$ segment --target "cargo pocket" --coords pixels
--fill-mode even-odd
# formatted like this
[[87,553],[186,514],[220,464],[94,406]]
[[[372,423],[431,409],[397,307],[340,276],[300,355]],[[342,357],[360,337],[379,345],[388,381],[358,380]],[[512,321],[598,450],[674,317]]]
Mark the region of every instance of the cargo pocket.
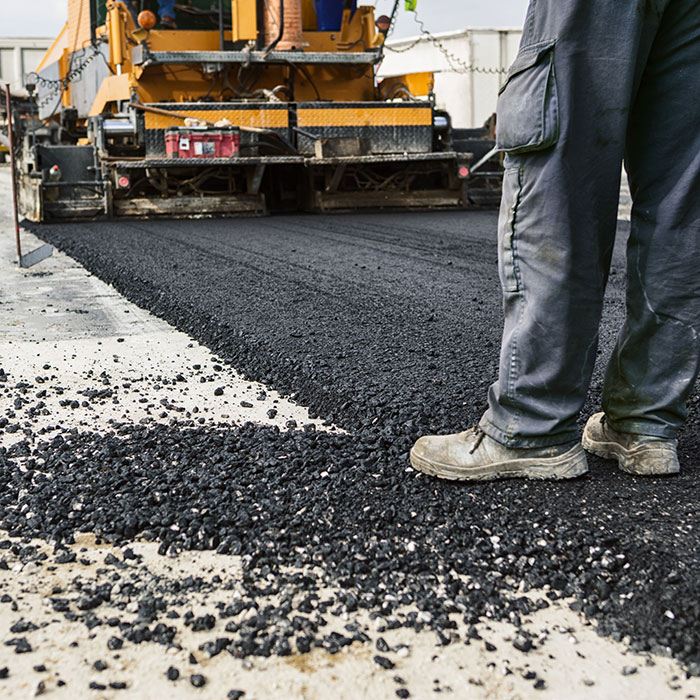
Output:
[[496,142],[501,151],[512,154],[517,154],[544,149],[556,144],[559,134],[559,112],[554,61],[554,51],[555,41],[547,41],[521,48],[499,93],[497,109]]
[[521,288],[520,277],[520,272],[517,261],[517,246],[516,231],[518,211],[522,187],[521,172],[521,166],[507,167],[504,173],[500,216],[499,217],[499,247],[498,254],[500,279],[502,287],[505,292],[519,292]]

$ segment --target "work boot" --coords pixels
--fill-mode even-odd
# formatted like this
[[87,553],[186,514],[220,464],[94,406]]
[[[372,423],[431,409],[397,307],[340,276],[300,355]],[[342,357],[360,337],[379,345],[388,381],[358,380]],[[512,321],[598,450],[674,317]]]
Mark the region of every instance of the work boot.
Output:
[[600,457],[617,460],[620,469],[630,474],[651,476],[677,474],[680,470],[677,454],[677,440],[615,431],[607,424],[605,414],[601,412],[590,417],[585,427],[582,439],[582,444],[585,450]]
[[442,436],[424,436],[417,441],[411,450],[410,459],[412,466],[421,472],[444,479],[457,480],[492,480],[502,478],[563,479],[578,477],[588,471],[586,455],[579,442],[547,447],[525,448],[509,448],[494,440],[477,427],[460,433]]
[[163,15],[160,19],[161,25],[163,28],[173,30],[177,29],[177,25],[174,18],[167,15]]

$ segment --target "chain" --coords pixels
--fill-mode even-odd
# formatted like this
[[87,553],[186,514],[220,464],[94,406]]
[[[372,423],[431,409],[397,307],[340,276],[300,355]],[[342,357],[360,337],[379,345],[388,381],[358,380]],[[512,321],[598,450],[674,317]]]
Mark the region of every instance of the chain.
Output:
[[35,72],[28,73],[27,77],[33,77],[37,85],[43,88],[47,88],[49,91],[38,105],[41,108],[51,102],[55,95],[66,91],[71,83],[77,80],[97,56],[105,58],[94,44],[90,46],[91,51],[86,55],[79,65],[71,68],[63,79],[49,79],[42,76]]
[[419,36],[416,40],[406,47],[400,49],[394,48],[388,45],[385,46],[387,50],[393,53],[404,53],[412,49],[419,44],[423,40],[423,36]]
[[469,64],[452,52],[436,37],[431,32],[427,30],[422,20],[419,18],[416,10],[411,10],[414,16],[414,20],[420,29],[421,35],[413,42],[409,46],[398,49],[393,48],[387,45],[386,49],[394,53],[405,53],[413,48],[426,38],[442,53],[451,69],[455,72],[464,74],[469,73],[476,73],[496,75],[508,73],[508,69],[502,68],[486,68]]

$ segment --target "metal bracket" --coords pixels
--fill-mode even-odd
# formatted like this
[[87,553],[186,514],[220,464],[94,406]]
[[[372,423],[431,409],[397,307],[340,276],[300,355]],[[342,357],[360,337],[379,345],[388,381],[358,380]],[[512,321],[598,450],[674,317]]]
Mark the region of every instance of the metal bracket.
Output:
[[45,244],[24,255],[23,254],[19,260],[20,268],[28,268],[38,263],[51,256],[52,256],[54,249],[52,245],[48,244]]
[[326,185],[325,192],[335,192],[339,185],[346,168],[346,164],[337,165],[333,171],[332,175]]
[[247,190],[248,194],[257,195],[259,192],[266,165],[263,163],[259,163],[252,169],[247,169],[246,173],[247,181]]
[[307,65],[315,64],[340,65],[371,65],[379,62],[380,56],[376,50],[356,52],[314,52],[292,51],[273,51],[268,54],[262,51],[181,51],[145,52],[141,46],[132,47],[132,64],[137,65],[186,65],[220,63],[224,64],[237,63],[245,64],[252,63],[299,63]]
[[500,148],[497,146],[495,146],[476,163],[470,167],[470,173],[472,173],[479,169],[498,153],[500,152]]

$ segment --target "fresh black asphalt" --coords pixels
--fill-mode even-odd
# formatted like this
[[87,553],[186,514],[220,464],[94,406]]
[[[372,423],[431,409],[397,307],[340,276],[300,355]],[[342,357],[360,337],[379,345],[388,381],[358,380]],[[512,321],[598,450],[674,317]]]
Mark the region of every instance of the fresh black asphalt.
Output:
[[[348,434],[330,435],[299,428],[284,434],[268,427],[124,427],[118,435],[66,434],[32,450],[53,478],[18,470],[9,452],[0,463],[0,524],[14,534],[69,537],[72,530],[92,530],[111,540],[142,535],[165,541],[164,547],[215,548],[249,555],[258,567],[323,562],[328,580],[346,589],[351,602],[388,614],[402,602],[432,613],[431,626],[444,631],[452,605],[472,620],[485,614],[517,623],[530,604],[513,591],[522,580],[531,587],[551,586],[550,597],[572,596],[575,608],[598,620],[601,632],[619,639],[629,636],[635,649],[673,652],[693,674],[700,674],[700,556],[697,545],[700,427],[694,394],[689,424],[679,444],[683,474],[663,481],[638,478],[618,472],[612,463],[590,457],[590,475],[570,483],[505,482],[470,485],[439,482],[406,469],[409,446],[421,433],[458,431],[476,423],[484,408],[487,387],[495,377],[502,319],[496,259],[495,214],[490,212],[272,217],[263,219],[98,222],[37,227],[39,237],[58,246],[132,300],[192,335],[246,375],[290,394],[317,415],[344,428]],[[616,252],[602,326],[599,359],[583,419],[598,407],[602,373],[624,313],[624,269],[621,244]],[[67,514],[77,493],[95,506]],[[21,515],[22,504],[36,514],[30,521]],[[243,646],[240,653],[258,653],[255,646]]]

